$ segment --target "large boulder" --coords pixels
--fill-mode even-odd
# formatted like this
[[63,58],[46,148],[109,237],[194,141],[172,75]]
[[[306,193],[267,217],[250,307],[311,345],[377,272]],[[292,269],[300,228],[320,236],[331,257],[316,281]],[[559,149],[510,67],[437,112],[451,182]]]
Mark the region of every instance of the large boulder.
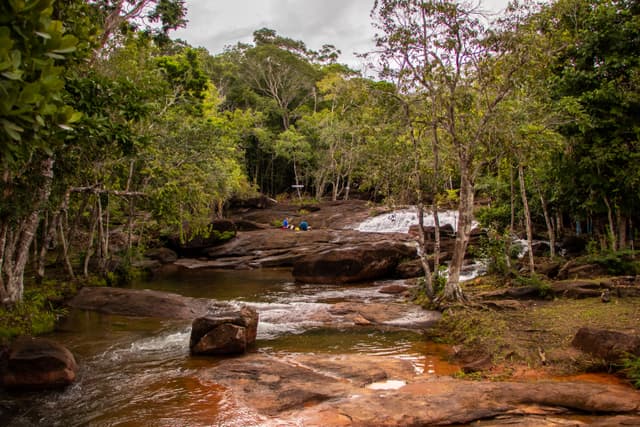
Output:
[[607,330],[584,327],[577,332],[572,341],[572,346],[579,349],[584,352],[603,359],[608,362],[615,363],[620,361],[627,354],[632,354],[640,357],[640,336],[627,334],[622,332]]
[[22,337],[12,343],[3,362],[2,377],[2,383],[6,388],[15,389],[39,389],[60,388],[69,385],[75,381],[78,367],[73,355],[67,348],[56,342],[44,338]]
[[256,310],[250,307],[245,306],[238,310],[234,311],[213,312],[193,320],[190,340],[190,350],[192,354],[217,355],[244,353],[248,347],[254,344],[257,336],[258,314]]
[[[202,256],[204,251],[209,248],[222,244],[234,238],[237,232],[236,226],[234,222],[226,219],[215,220],[210,223],[205,233],[198,233],[191,237],[186,242],[182,242],[178,236],[174,236],[169,239],[169,246],[174,250],[182,257],[195,257]],[[190,236],[191,232],[189,226],[185,225],[185,234]]]
[[378,243],[359,246],[349,246],[345,248],[331,250],[306,256],[294,262],[292,273],[297,281],[309,283],[349,283],[365,281],[388,277],[402,259],[416,257],[416,248],[406,244],[387,241]]
[[144,254],[147,258],[158,261],[162,264],[167,264],[175,262],[177,259],[177,254],[172,250],[168,248],[162,247],[156,248],[151,248],[147,250]]
[[217,305],[213,300],[199,298],[192,298],[170,293],[152,290],[140,290],[103,287],[84,287],[67,303],[70,307],[79,309],[96,311],[109,314],[142,317],[152,317],[170,319],[186,319],[190,320],[203,315]]

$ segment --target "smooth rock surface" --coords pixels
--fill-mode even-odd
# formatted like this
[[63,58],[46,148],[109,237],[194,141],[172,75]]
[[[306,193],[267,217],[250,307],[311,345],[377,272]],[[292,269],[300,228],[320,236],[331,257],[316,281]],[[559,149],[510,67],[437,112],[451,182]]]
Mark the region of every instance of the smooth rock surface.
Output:
[[211,312],[204,316],[195,319],[192,324],[189,347],[192,354],[211,355],[223,355],[243,353],[256,341],[258,322],[258,313],[251,307],[244,306],[238,310],[231,311]]
[[73,355],[67,348],[56,342],[44,338],[22,337],[17,339],[11,344],[7,356],[7,360],[3,362],[2,377],[2,383],[6,388],[33,389],[44,389],[65,387],[73,383],[76,378],[78,366]]

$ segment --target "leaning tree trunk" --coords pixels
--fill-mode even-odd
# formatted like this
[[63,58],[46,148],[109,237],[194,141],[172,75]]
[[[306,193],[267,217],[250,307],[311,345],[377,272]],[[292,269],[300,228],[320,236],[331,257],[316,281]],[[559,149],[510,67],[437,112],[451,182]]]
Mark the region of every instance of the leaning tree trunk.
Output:
[[470,175],[470,171],[467,163],[461,161],[461,179],[460,194],[458,212],[458,221],[456,237],[452,258],[449,269],[449,276],[444,290],[443,299],[460,301],[466,299],[459,284],[460,274],[471,232],[473,218],[474,186]]
[[544,217],[548,235],[549,239],[550,253],[550,257],[553,258],[555,257],[556,233],[553,224],[552,219],[549,213],[548,204],[541,191],[539,187],[538,192]]
[[531,274],[535,274],[535,265],[532,244],[532,224],[530,211],[526,191],[524,175],[524,171],[522,163],[518,163],[518,176],[521,193],[522,200],[523,204],[525,220],[525,224],[527,239],[528,256],[529,262],[529,269]]
[[609,227],[608,240],[610,245],[610,249],[613,251],[617,250],[616,243],[617,243],[616,234],[616,230],[614,221],[613,217],[613,213],[611,205],[607,197],[603,195],[603,199],[607,208],[607,212],[608,222]]
[[3,304],[13,304],[22,301],[24,286],[24,272],[28,259],[30,248],[39,223],[41,210],[49,198],[53,177],[53,158],[49,157],[41,161],[39,174],[43,180],[35,194],[33,208],[30,213],[11,229],[8,228],[8,224],[3,224],[3,233],[2,241],[3,245],[0,269],[0,299]]

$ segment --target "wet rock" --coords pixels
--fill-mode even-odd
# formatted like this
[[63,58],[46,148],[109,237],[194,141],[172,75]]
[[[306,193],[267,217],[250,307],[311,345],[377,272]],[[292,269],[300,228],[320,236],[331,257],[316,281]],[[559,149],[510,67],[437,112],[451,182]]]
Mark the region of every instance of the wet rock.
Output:
[[640,336],[628,334],[622,332],[584,327],[577,332],[572,341],[571,345],[576,348],[584,352],[603,359],[608,362],[615,363],[620,361],[627,353],[640,356]]
[[587,279],[607,275],[606,268],[595,264],[582,264],[573,260],[566,262],[558,272],[557,279],[561,280],[570,279]]
[[333,305],[328,310],[331,315],[339,317],[347,321],[362,325],[384,325],[401,327],[405,329],[420,329],[430,327],[441,318],[441,313],[437,311],[424,310],[418,306],[398,303],[371,303],[341,302]]
[[417,277],[424,276],[424,271],[420,260],[416,259],[415,260],[407,261],[399,263],[396,267],[393,276],[397,278],[408,279]]
[[103,287],[84,287],[67,303],[70,307],[80,309],[96,311],[109,314],[144,317],[153,317],[171,319],[192,319],[205,314],[211,309],[219,309],[222,305],[208,299],[192,298],[165,292],[150,290],[140,290]]
[[145,251],[144,256],[153,260],[156,260],[163,264],[173,263],[177,260],[177,256],[176,252],[168,248],[161,247],[159,248],[152,248]]
[[[223,361],[203,374],[204,379],[227,387],[239,403],[260,414],[277,418],[278,425],[365,426],[456,425],[484,421],[512,419],[512,425],[545,425],[545,417],[585,413],[604,415],[606,419],[632,422],[640,416],[640,393],[626,387],[594,383],[543,381],[532,383],[469,381],[454,380],[446,377],[417,377],[410,362],[403,360],[362,355],[347,355],[329,356],[315,355],[276,357],[258,354]],[[394,390],[377,390],[369,385],[393,380],[399,384]],[[529,423],[535,419],[540,423]]]
[[190,339],[190,350],[192,354],[211,355],[221,355],[243,353],[255,343],[258,323],[258,313],[251,307],[244,306],[240,310],[213,312],[209,313],[205,316],[197,318],[193,321]]
[[568,298],[579,299],[593,297],[599,297],[603,291],[601,282],[592,280],[565,280],[552,283],[551,286],[551,290],[554,295]]
[[12,343],[6,355],[6,359],[3,363],[2,376],[2,383],[6,388],[35,389],[61,388],[72,384],[76,378],[78,366],[72,353],[66,348],[60,344],[44,338],[22,337]]
[[493,366],[491,354],[483,349],[476,348],[454,347],[453,359],[455,363],[461,366],[461,370],[466,373],[471,373],[483,371],[489,369]]
[[307,255],[294,263],[292,274],[297,281],[309,283],[352,283],[388,277],[401,259],[415,256],[415,248],[405,244],[388,241],[375,244],[331,250],[316,254]]
[[274,416],[288,410],[305,408],[339,397],[346,397],[354,387],[360,388],[370,383],[400,376],[408,376],[413,374],[413,368],[409,362],[397,359],[373,360],[364,356],[352,355],[329,356],[315,355],[298,357],[292,360],[284,358],[276,358],[259,354],[251,354],[239,358],[224,360],[204,374],[204,379],[229,387],[237,397],[248,406],[262,414]]
[[[522,422],[529,417],[557,417],[556,423],[562,423],[561,415],[586,412],[593,414],[600,413],[611,419],[616,415],[622,415],[620,419],[637,420],[640,406],[640,394],[624,387],[598,384],[545,382],[526,383],[462,381],[441,378],[434,380],[419,380],[408,384],[392,393],[365,393],[322,403],[306,410],[293,412],[282,421],[295,420],[302,425],[345,426],[388,426],[465,425],[482,420],[501,419],[511,419],[511,425],[528,425]],[[576,425],[575,421],[566,425]],[[335,414],[341,414],[339,420]]]
[[407,286],[398,284],[391,284],[393,285],[382,286],[384,287],[380,288],[378,292],[385,294],[401,294],[405,292],[409,289]]
[[267,226],[253,221],[248,220],[238,219],[239,220],[234,220],[234,224],[237,230],[240,231],[250,231],[263,230],[267,228]]

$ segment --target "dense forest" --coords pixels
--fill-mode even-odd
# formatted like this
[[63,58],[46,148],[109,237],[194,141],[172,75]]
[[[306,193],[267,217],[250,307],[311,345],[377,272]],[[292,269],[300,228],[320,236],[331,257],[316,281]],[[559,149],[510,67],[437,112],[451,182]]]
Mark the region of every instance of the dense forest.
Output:
[[[161,236],[173,235],[185,239],[206,232],[213,217],[223,217],[231,200],[265,194],[273,198],[342,199],[358,197],[393,206],[409,204],[434,212],[447,206],[459,209],[458,237],[443,298],[462,298],[457,282],[475,215],[498,247],[514,234],[549,241],[553,258],[556,241],[570,235],[585,235],[591,251],[632,250],[640,217],[640,3],[629,0],[559,0],[547,3],[513,2],[499,18],[486,17],[476,5],[447,0],[380,0],[374,2],[370,20],[377,30],[375,51],[362,54],[379,73],[374,80],[339,62],[339,46],[326,45],[316,50],[267,28],[256,29],[252,43],[241,43],[216,53],[171,38],[171,30],[187,25],[185,5],[181,0],[10,0],[0,3],[0,298],[5,306],[23,301],[26,280],[45,284],[52,268],[66,280],[111,275],[115,263],[129,265]],[[424,261],[429,295],[438,275]],[[530,249],[529,273],[536,272]],[[113,254],[114,235],[122,240]]]

